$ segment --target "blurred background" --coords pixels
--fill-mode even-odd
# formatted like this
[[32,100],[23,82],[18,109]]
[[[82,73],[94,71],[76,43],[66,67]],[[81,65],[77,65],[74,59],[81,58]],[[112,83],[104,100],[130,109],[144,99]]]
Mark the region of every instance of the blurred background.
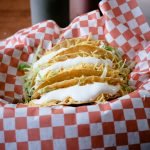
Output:
[[98,4],[100,0],[0,0],[0,40],[1,40],[8,37],[12,35],[19,30],[24,28],[29,27],[33,24],[35,24],[39,22],[44,21],[48,19],[52,19],[55,20],[60,27],[66,27],[69,23],[71,21],[77,16],[93,10],[98,9]]
[[[57,24],[61,27],[65,27],[77,16],[93,10],[98,9],[98,3],[102,0],[0,0],[0,40],[1,40],[8,37],[12,35],[19,30],[30,26],[39,22],[44,21],[50,19],[55,20]],[[139,4],[149,23],[150,25],[150,10],[149,12],[150,1],[148,0],[136,0]]]
[[16,32],[21,29],[27,27],[31,26],[30,8],[30,1],[28,0],[0,0],[0,40],[5,38],[8,37]]

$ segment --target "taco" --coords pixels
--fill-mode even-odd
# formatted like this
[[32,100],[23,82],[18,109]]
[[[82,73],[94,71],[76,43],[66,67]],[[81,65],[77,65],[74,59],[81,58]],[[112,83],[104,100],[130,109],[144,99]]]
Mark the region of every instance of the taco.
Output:
[[111,100],[118,97],[126,94],[132,91],[132,88],[128,84],[128,80],[129,74],[132,70],[126,64],[126,63],[118,53],[116,49],[110,46],[104,41],[91,39],[92,38],[75,38],[71,39],[67,39],[62,42],[55,45],[51,50],[47,51],[36,61],[25,70],[24,83],[24,101],[32,106],[49,106],[61,104],[64,105],[72,105],[90,103],[99,103]]

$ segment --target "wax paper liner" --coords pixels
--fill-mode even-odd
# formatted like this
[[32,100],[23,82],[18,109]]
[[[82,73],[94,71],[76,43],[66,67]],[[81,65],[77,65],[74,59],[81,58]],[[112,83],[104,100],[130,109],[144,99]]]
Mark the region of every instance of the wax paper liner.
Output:
[[[103,0],[99,5],[103,15],[101,18],[98,10],[87,13],[74,19],[68,27],[60,29],[54,21],[46,21],[35,25],[29,28],[21,30],[11,37],[0,42],[0,93],[1,97],[0,110],[0,150],[7,149],[7,150],[12,149],[30,150],[49,149],[61,150],[68,149],[115,149],[119,150],[136,149],[136,150],[141,149],[145,150],[150,149],[150,42],[150,29],[140,8],[135,0]],[[28,61],[29,56],[33,53],[41,39],[43,42],[42,48],[49,49],[57,42],[67,38],[87,36],[91,32],[94,39],[106,39],[111,45],[119,48],[123,55],[128,60],[136,61],[137,63],[130,77],[130,83],[137,88],[135,91],[118,99],[102,104],[74,107],[63,107],[59,106],[55,107],[45,107],[41,108],[35,107],[28,107],[23,104],[9,104],[17,101],[21,102],[22,94],[22,86],[19,79],[22,74],[22,72],[17,71],[17,67],[20,63]]]

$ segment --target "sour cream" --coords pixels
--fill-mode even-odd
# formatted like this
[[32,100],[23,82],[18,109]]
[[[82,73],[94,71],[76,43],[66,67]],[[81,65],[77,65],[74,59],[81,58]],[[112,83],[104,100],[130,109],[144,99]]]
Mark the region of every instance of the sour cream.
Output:
[[47,102],[53,100],[58,100],[62,101],[66,99],[67,97],[71,97],[75,100],[81,102],[91,102],[99,95],[103,93],[105,93],[113,95],[117,93],[120,89],[120,85],[115,85],[117,86],[111,85],[110,85],[107,83],[100,83],[96,82],[92,84],[88,84],[83,86],[77,85],[65,88],[55,90],[42,95],[40,99],[36,100],[33,100],[33,103],[38,104],[46,103]]
[[50,53],[43,56],[37,61],[33,64],[33,69],[36,69],[38,66],[48,62],[51,58],[62,52],[66,50],[68,48],[62,48],[58,50]]
[[39,81],[50,71],[60,70],[62,68],[64,69],[73,67],[74,66],[82,63],[93,64],[93,65],[96,64],[103,64],[111,67],[113,63],[112,62],[110,59],[100,59],[93,57],[75,57],[77,58],[68,59],[64,61],[55,63],[52,65],[44,69],[40,70],[35,80],[35,82],[38,86]]

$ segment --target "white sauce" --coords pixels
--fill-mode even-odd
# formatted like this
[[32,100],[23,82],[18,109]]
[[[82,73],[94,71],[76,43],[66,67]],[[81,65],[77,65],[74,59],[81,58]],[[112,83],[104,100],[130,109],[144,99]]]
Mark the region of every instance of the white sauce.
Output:
[[93,101],[96,97],[102,93],[106,93],[114,95],[115,94],[119,91],[120,87],[120,85],[115,86],[107,84],[108,83],[100,83],[96,82],[92,84],[89,84],[82,86],[77,85],[65,88],[55,90],[47,93],[41,96],[42,97],[38,100],[33,100],[33,103],[37,104],[41,104],[55,99],[55,100],[59,100],[61,101],[68,97],[72,97],[73,99],[78,101],[81,102],[89,102]]
[[33,64],[33,67],[34,69],[38,67],[38,66],[48,62],[51,58],[55,56],[61,52],[66,50],[68,48],[62,48],[58,50],[50,53],[41,57],[40,59]]
[[39,82],[49,71],[58,70],[62,68],[69,68],[81,63],[95,64],[99,64],[97,65],[102,64],[109,65],[111,68],[112,64],[112,61],[109,59],[103,60],[105,59],[100,59],[93,57],[75,57],[77,58],[69,59],[67,60],[62,62],[58,62],[42,70],[40,70],[35,80],[36,83],[39,84]]

